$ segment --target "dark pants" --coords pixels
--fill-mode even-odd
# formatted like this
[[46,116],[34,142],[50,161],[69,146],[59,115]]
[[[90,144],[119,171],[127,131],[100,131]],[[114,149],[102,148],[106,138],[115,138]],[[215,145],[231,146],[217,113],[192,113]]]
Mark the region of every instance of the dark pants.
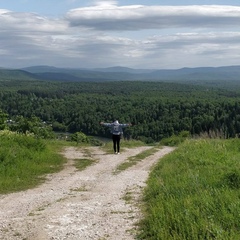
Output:
[[114,135],[113,133],[112,138],[113,142],[113,146],[114,152],[120,152],[120,143],[121,135]]

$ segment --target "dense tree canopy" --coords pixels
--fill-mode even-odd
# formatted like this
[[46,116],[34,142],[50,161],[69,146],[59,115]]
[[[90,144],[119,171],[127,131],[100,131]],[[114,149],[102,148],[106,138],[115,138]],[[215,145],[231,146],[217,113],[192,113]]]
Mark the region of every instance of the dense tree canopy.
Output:
[[178,134],[182,131],[188,131],[194,135],[202,134],[215,135],[227,138],[234,137],[240,133],[240,95],[237,89],[231,90],[216,88],[209,89],[207,85],[203,86],[158,82],[112,82],[90,83],[27,81],[0,81],[0,109],[12,119],[21,116],[25,118],[29,118],[36,117],[49,124],[56,131],[81,132],[88,135],[110,136],[107,128],[103,128],[99,123],[101,121],[110,122],[117,118],[120,122],[131,122],[133,126],[125,129],[124,134],[126,138],[140,139],[149,142],[157,141],[174,134]]

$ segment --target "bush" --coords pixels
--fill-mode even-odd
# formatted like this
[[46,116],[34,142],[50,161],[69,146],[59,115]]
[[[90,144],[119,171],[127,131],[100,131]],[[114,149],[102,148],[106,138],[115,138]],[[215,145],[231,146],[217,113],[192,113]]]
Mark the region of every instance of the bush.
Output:
[[189,138],[190,134],[188,131],[183,131],[181,132],[177,135],[172,135],[171,137],[162,139],[160,142],[160,144],[167,146],[176,146],[183,142],[188,138]]
[[89,139],[88,138],[84,133],[80,132],[77,132],[71,135],[71,140],[76,142],[79,143],[89,143]]

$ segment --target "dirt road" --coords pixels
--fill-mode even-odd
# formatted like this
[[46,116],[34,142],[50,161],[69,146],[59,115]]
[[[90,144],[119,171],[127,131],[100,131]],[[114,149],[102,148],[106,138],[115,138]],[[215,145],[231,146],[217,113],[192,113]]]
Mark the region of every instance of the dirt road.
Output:
[[[117,174],[113,174],[114,170],[121,163],[125,161],[128,157],[136,155],[150,147],[143,147],[131,149],[127,149],[119,155],[107,154],[97,147],[91,147],[87,149],[68,147],[63,153],[69,161],[61,172],[47,176],[47,181],[36,188],[21,192],[4,195],[0,195],[0,239],[9,240],[88,240],[133,240],[136,226],[135,225],[141,216],[137,203],[140,196],[151,167],[164,155],[172,151],[174,148],[165,147],[140,162],[136,165],[128,169]],[[73,164],[73,159],[79,159],[83,158],[87,150],[91,157],[97,160],[95,164],[82,171],[77,171]]]

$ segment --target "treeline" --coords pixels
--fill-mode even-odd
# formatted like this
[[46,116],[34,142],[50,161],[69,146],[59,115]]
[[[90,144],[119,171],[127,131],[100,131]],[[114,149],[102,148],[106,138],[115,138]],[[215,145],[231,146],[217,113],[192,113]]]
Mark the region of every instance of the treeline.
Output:
[[54,82],[29,81],[25,82],[13,81],[0,81],[0,108],[3,112],[7,113],[9,118],[13,120],[18,116],[26,118],[37,117],[51,126],[54,131],[69,132],[82,132],[88,135],[105,136],[109,136],[109,130],[100,126],[99,121],[105,121],[110,122],[117,118],[120,122],[131,122],[133,126],[125,129],[124,134],[126,138],[138,139],[147,142],[159,141],[163,138],[178,134],[183,131],[188,131],[194,135],[204,134],[215,135],[225,138],[237,137],[240,132],[240,95],[238,91],[230,91],[202,86],[157,82],[116,82],[88,83]]

